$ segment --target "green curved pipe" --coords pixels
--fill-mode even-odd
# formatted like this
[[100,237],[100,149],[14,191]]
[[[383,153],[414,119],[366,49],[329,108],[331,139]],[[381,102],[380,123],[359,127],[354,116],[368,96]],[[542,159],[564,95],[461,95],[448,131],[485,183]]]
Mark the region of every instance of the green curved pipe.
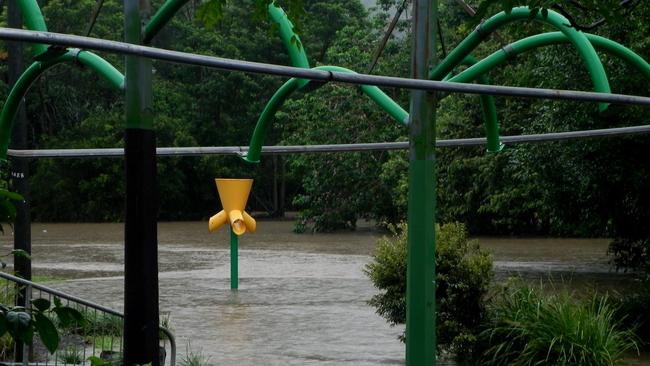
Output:
[[294,31],[294,26],[293,25],[282,8],[277,5],[273,2],[269,4],[268,9],[270,19],[278,25],[280,37],[289,55],[292,65],[296,67],[306,68],[310,68],[310,64],[299,36]]
[[152,40],[158,33],[173,17],[189,0],[167,0],[151,18],[149,22],[144,26],[143,35],[143,44],[149,44]]
[[[309,84],[309,81],[305,84],[301,86],[301,79],[292,78],[283,85],[273,96],[268,102],[258,120],[249,145],[248,153],[241,158],[250,163],[259,163],[263,143],[271,124],[273,118],[286,99],[294,92]],[[375,86],[362,85],[360,90],[389,114],[394,119],[398,122],[407,125],[408,124],[409,114],[380,89]],[[319,70],[352,73],[356,72],[342,67],[334,66],[320,66],[313,69]]]
[[[487,140],[487,151],[493,153],[499,152],[503,150],[504,146],[500,141],[499,132],[499,126],[497,113],[495,99],[492,95],[481,94],[480,97],[482,112]],[[471,55],[465,58],[461,63],[462,64],[470,67],[475,65],[479,62]],[[476,80],[480,83],[485,85],[489,85],[490,81],[486,73],[484,73],[477,76]],[[450,74],[442,81],[452,81],[454,75]],[[467,81],[471,83],[474,79]]]
[[[20,8],[25,27],[29,30],[47,32],[47,27],[40,8],[36,0],[19,0],[17,2]],[[48,48],[48,45],[35,43],[32,46],[32,55],[36,57],[46,52]]]
[[45,61],[38,61],[31,64],[24,72],[12,88],[4,104],[0,113],[0,159],[6,159],[11,137],[11,133],[18,107],[31,86],[44,72],[57,65],[66,62],[78,62],[94,71],[108,81],[111,86],[117,89],[123,89],[124,85],[124,76],[109,63],[91,52],[75,50],[69,50],[68,52],[53,59]]
[[[516,7],[510,13],[502,12],[490,18],[483,23],[460,43],[430,74],[430,79],[439,80],[451,71],[483,41],[487,35],[493,32],[503,25],[517,21],[527,20],[531,18],[531,10],[527,7]],[[539,11],[533,19],[551,25],[563,33],[575,47],[589,71],[595,90],[602,93],[610,93],[611,89],[603,66],[591,43],[583,33],[570,26],[570,22],[562,15],[549,9],[546,17]],[[599,110],[604,111],[607,107],[607,103],[599,103]]]
[[[513,43],[492,54],[455,76],[448,80],[452,82],[466,83],[478,79],[498,66],[504,63],[510,58],[540,47],[559,44],[564,44],[569,42],[568,38],[561,32],[553,32],[536,35],[526,38]],[[650,65],[640,56],[628,48],[616,42],[603,37],[591,34],[585,34],[595,48],[606,52],[627,62],[634,67],[647,78],[650,79]]]
[[247,154],[242,156],[243,160],[250,163],[259,163],[260,161],[261,149],[265,138],[267,134],[273,118],[279,109],[284,103],[288,97],[300,88],[300,79],[292,78],[279,88],[266,105],[258,120],[252,136]]
[[630,49],[612,40],[593,34],[587,34],[587,36],[590,41],[595,47],[609,54],[617,57],[634,67],[648,79],[650,79],[650,64],[642,57]]
[[[291,64],[296,67],[310,68],[309,62],[299,37],[293,30],[293,25],[282,8],[271,2],[268,6],[269,19],[278,25],[280,37],[288,53],[291,60]],[[144,27],[143,40],[145,44],[150,42],[156,35],[189,0],[167,0]]]

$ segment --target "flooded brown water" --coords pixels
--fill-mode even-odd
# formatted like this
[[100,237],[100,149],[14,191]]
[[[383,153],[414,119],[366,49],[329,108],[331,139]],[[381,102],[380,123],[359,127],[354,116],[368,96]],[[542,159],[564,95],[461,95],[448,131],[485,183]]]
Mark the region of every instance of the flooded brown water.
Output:
[[[361,226],[358,231],[330,234],[293,234],[291,221],[260,221],[257,234],[243,236],[240,241],[240,289],[236,293],[229,290],[229,242],[226,230],[209,235],[206,222],[159,223],[160,306],[162,314],[168,314],[177,339],[181,360],[187,349],[204,354],[215,365],[403,365],[404,347],[397,339],[403,327],[391,327],[365,303],[377,292],[363,273],[363,266],[370,261],[378,238],[382,235],[370,226]],[[119,224],[33,224],[33,274],[59,278],[51,286],[120,310],[123,299],[123,226]],[[606,253],[608,241],[603,239],[539,239],[479,238],[482,245],[493,253],[498,278],[502,279],[513,273],[531,281],[548,277],[550,271],[583,286],[615,288],[626,282],[626,276],[611,272]],[[8,235],[2,245],[8,247]]]

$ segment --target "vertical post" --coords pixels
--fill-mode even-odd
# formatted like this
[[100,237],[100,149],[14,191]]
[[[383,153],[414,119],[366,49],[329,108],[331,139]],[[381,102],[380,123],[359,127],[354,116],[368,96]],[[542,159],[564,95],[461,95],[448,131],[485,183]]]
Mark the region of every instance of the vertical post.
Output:
[[[22,250],[31,254],[31,222],[29,202],[29,163],[28,159],[14,158],[11,161],[11,173],[13,189],[24,197],[25,201],[16,203],[16,217],[14,225],[14,249]],[[24,70],[23,57],[23,48],[21,42],[7,42],[7,46],[9,55],[8,70],[9,85],[14,85]],[[12,134],[12,149],[27,149],[27,136],[26,115],[24,103],[20,104]],[[31,281],[31,264],[29,259],[19,256],[14,256],[14,269],[15,275]],[[8,4],[8,27],[22,29],[22,24],[21,16],[17,0],[10,0]],[[21,288],[16,299],[16,305],[26,307],[28,298],[27,288]],[[15,362],[28,361],[23,356],[23,347],[22,343],[16,343]]]
[[[126,101],[125,158],[126,192],[125,244],[124,354],[124,364],[130,366],[135,364],[159,366],[159,331],[157,237],[157,199],[156,158],[155,152],[156,140],[153,128],[152,81],[152,66],[150,60],[133,56],[126,56]],[[134,44],[142,44],[142,26],[148,18],[150,10],[150,0],[124,0],[125,22],[125,41]]]
[[231,227],[230,231],[231,253],[231,289],[238,289],[238,237],[235,233]]
[[[406,364],[410,366],[436,365],[435,310],[435,208],[436,193],[435,182],[435,110],[436,94],[423,91],[411,91],[409,136],[410,150],[408,212],[407,310],[406,331]],[[412,77],[418,79],[427,79],[431,67],[435,66],[435,28],[437,17],[437,0],[413,0],[413,30]]]

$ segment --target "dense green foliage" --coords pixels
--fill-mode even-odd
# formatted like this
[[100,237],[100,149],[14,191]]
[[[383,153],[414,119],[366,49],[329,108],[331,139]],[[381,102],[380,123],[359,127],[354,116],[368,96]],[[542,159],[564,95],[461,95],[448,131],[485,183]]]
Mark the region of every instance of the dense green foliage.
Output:
[[[436,290],[437,338],[439,346],[452,352],[460,361],[472,354],[479,327],[485,316],[484,299],[492,277],[492,261],[488,253],[481,250],[477,241],[468,239],[467,232],[462,224],[454,223],[436,227],[437,242],[436,249]],[[378,314],[387,319],[392,325],[406,323],[407,228],[405,224],[392,227],[393,236],[380,239],[373,260],[364,270],[374,284],[381,292],[373,297],[369,303],[376,308]]]
[[[647,136],[508,146],[502,154],[487,155],[482,148],[438,148],[438,216],[441,222],[462,221],[472,233],[589,236],[610,236],[618,238],[612,248],[618,266],[640,268],[647,262],[650,210],[649,167],[644,156],[649,144]],[[266,157],[260,166],[246,165],[235,157],[170,158],[159,159],[160,219],[203,219],[219,208],[212,181],[215,176],[256,178],[250,208],[277,213],[272,200],[281,189],[279,206],[300,211],[299,230],[330,230],[354,227],[360,217],[393,224],[405,219],[407,154],[403,152],[284,156],[276,162]],[[247,145],[260,110],[283,81],[275,77],[228,72],[157,62],[155,66],[155,120],[159,146],[222,145]],[[68,65],[50,71],[31,89],[27,102],[31,146],[35,148],[92,147],[118,147],[122,145],[123,97],[87,71]],[[394,122],[354,87],[326,84],[317,90],[297,93],[282,107],[264,144],[319,144],[394,141],[406,139],[407,129]],[[260,16],[250,16],[265,6],[262,0],[194,2],[188,3],[155,40],[155,45],[166,48],[255,61],[290,64],[273,27]],[[122,219],[123,167],[120,160],[102,159],[40,160],[32,167],[33,216],[35,220],[105,221]],[[281,3],[298,16],[302,43],[312,65],[333,64],[364,72],[370,63],[389,18],[387,11],[403,2],[396,0],[379,0],[380,9],[369,13],[359,1],[291,0]],[[503,98],[496,98],[503,135],[538,133],[646,124],[647,111],[637,107],[611,106],[606,113],[599,114],[594,104]],[[592,84],[579,58],[569,45],[541,48],[512,60],[490,74],[494,84],[589,90]],[[584,9],[572,9],[560,2],[581,25],[604,17],[606,21],[590,31],[611,38],[645,56],[650,54],[650,4],[643,2],[621,9],[607,2],[584,1]],[[438,103],[437,138],[477,137],[483,135],[481,111],[476,96],[451,95]],[[58,32],[83,33],[95,1],[46,0],[41,2],[50,29]],[[409,22],[404,21],[389,41],[374,72],[388,75],[409,76],[410,39]],[[441,59],[470,32],[475,22],[454,1],[439,2],[443,43],[438,48]],[[648,96],[648,84],[635,71],[618,60],[604,54],[603,59],[614,92]],[[551,29],[533,22],[522,22],[499,29],[498,36],[487,40],[473,53],[478,59],[517,39]],[[122,39],[122,1],[106,0],[92,35],[109,39]],[[522,3],[541,8],[551,6],[548,1],[469,1],[487,14]],[[408,91],[386,90],[398,103],[408,110]],[[107,58],[123,70],[122,59],[108,54]],[[0,90],[0,100],[6,95],[8,86]],[[211,22],[205,15],[216,16],[219,21]]]
[[486,328],[481,334],[481,339],[486,343],[481,364],[494,365],[617,365],[624,364],[625,352],[638,351],[635,336],[631,330],[624,330],[615,317],[616,309],[610,305],[607,297],[595,297],[586,301],[578,301],[565,292],[546,296],[540,289],[514,286],[505,288],[491,304]]

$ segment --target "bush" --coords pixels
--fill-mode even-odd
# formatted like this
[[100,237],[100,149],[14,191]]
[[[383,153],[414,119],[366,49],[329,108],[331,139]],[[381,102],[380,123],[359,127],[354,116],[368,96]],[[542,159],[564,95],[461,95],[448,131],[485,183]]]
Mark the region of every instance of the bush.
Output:
[[[466,228],[459,222],[440,226],[436,225],[436,250],[437,286],[436,290],[437,336],[439,347],[453,353],[461,362],[465,355],[471,354],[485,311],[483,300],[492,278],[492,261],[489,254],[481,250],[476,240],[468,240]],[[392,325],[406,323],[406,278],[407,256],[407,227],[405,223],[390,227],[393,236],[380,239],[373,261],[367,265],[364,271],[382,292],[372,297],[369,304],[375,307],[378,314],[387,319]]]
[[502,293],[498,295],[489,310],[489,320],[480,336],[484,349],[481,364],[495,365],[614,365],[622,363],[624,354],[633,350],[638,351],[635,336],[631,330],[623,330],[620,323],[614,318],[616,310],[607,297],[594,296],[586,301],[577,301],[565,292],[543,296],[542,291],[526,287],[518,287],[506,286]]
[[638,338],[641,348],[646,351],[650,349],[650,280],[646,278],[639,281],[632,286],[616,299],[614,303],[616,307],[616,311],[615,315],[618,321],[627,329],[633,330]]

